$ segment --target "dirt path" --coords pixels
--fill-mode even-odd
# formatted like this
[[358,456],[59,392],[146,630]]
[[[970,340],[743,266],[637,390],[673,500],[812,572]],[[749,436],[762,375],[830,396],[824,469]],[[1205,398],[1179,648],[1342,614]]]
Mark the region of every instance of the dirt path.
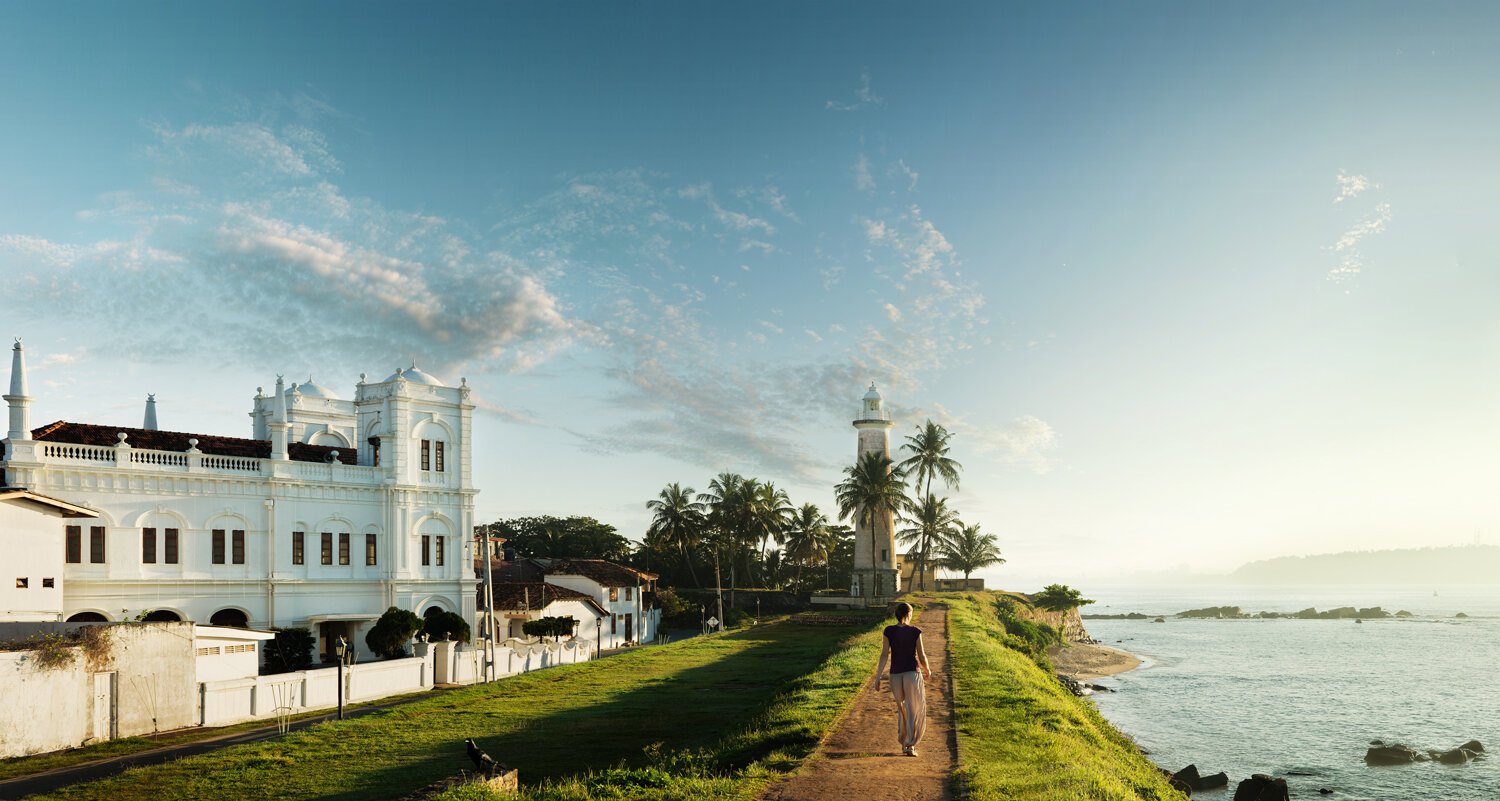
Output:
[[867,684],[846,716],[801,771],[771,787],[761,801],[948,801],[949,782],[956,765],[950,674],[948,670],[947,607],[929,606],[914,623],[921,628],[932,676],[927,685],[927,727],[916,758],[903,756],[897,739],[896,707],[887,688],[876,694]]

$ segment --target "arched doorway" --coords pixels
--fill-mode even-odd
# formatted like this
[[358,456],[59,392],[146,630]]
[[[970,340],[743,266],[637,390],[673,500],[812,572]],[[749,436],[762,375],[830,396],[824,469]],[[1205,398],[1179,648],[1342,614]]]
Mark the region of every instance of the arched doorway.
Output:
[[103,615],[97,612],[92,612],[87,611],[76,613],[68,618],[65,622],[72,623],[101,623],[108,622],[108,619]]
[[182,618],[178,613],[168,610],[153,610],[143,618],[144,622],[181,622]]
[[248,617],[244,611],[233,608],[225,608],[214,613],[210,619],[210,625],[240,628],[248,628]]

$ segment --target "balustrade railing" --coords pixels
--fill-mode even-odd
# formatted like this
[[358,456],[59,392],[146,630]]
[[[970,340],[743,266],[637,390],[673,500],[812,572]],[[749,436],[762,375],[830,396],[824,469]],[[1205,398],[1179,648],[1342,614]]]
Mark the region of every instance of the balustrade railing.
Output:
[[94,462],[114,462],[116,449],[111,447],[85,445],[69,443],[49,443],[43,443],[42,456],[49,459],[89,461]]

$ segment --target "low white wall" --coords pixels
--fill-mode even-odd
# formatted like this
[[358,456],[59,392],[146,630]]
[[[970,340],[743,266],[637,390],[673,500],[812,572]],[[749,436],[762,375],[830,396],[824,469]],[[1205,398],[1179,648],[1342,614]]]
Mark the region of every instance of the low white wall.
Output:
[[0,652],[0,713],[0,758],[47,752],[80,745],[88,738],[92,712],[91,696],[87,689],[88,677],[81,656],[76,656],[71,666],[47,670],[39,669],[35,663],[33,651],[20,652]]
[[[281,707],[290,713],[334,707],[338,700],[338,667],[332,667],[240,679],[200,683],[200,726],[221,726],[256,718],[275,716]],[[430,655],[351,665],[345,668],[345,703],[364,702],[394,695],[429,689],[432,685],[432,659]]]

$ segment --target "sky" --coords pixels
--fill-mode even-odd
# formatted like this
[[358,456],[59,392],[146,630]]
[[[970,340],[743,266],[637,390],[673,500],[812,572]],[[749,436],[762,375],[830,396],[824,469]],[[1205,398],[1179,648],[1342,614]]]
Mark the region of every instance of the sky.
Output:
[[162,428],[248,437],[255,388],[310,376],[349,398],[361,372],[380,377],[408,364],[474,387],[477,518],[591,514],[637,539],[649,521],[644,504],[671,481],[699,488],[725,469],[767,480],[832,513],[832,488],[854,456],[853,415],[872,380],[895,415],[894,445],[929,417],[949,427],[964,475],[950,503],[997,538],[1009,563],[983,575],[1009,588],[1220,573],[1252,559],[1340,550],[1500,542],[1500,274],[1493,220],[1500,209],[1500,8],[1484,3],[451,3],[0,3],[0,331],[26,341],[36,426],[57,419],[139,426],[146,392],[156,393]]

